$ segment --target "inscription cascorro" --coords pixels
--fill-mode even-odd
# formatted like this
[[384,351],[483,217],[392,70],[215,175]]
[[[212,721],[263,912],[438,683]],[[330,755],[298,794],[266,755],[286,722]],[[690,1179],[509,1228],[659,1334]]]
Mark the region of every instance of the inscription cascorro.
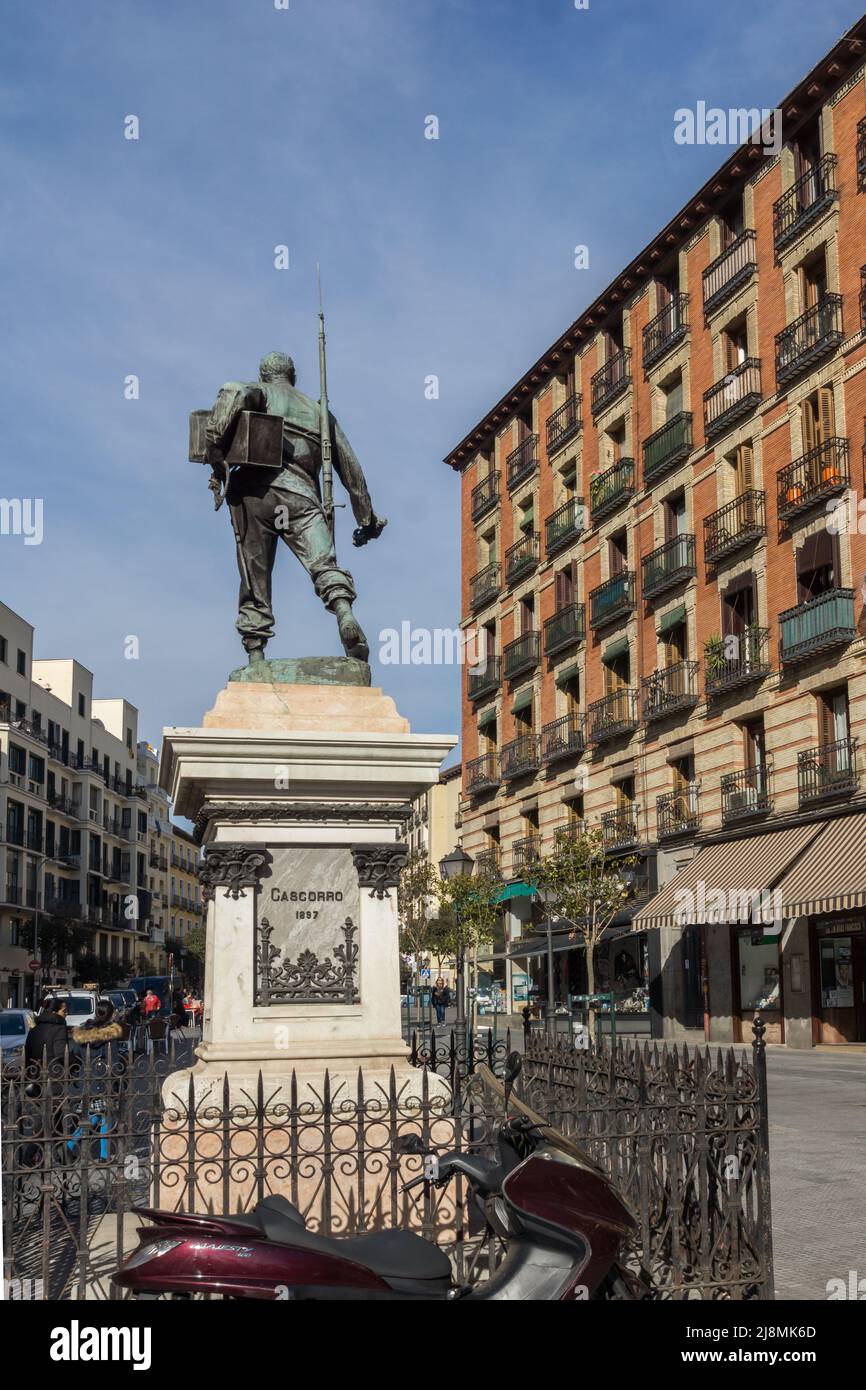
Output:
[[358,933],[361,889],[349,848],[315,846],[272,848],[272,873],[261,895],[256,947],[256,1003],[265,1005],[330,1001],[336,1004],[358,1002],[359,958]]

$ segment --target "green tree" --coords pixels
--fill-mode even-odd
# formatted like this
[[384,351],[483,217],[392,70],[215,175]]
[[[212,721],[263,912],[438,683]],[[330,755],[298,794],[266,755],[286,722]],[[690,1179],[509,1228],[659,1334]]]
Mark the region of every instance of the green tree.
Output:
[[436,875],[431,863],[424,855],[413,853],[402,870],[397,889],[397,901],[400,930],[400,945],[402,952],[415,956],[415,961],[427,951],[427,937],[432,915],[432,908],[436,901]]
[[100,956],[91,952],[80,955],[74,962],[73,976],[77,984],[81,985],[93,982],[102,990],[114,988],[128,971],[128,967],[121,962]]
[[[467,957],[471,957],[477,966],[477,955],[479,948],[492,942],[501,909],[499,901],[502,884],[493,874],[483,871],[473,875],[464,874],[437,880],[436,889],[440,904],[437,932],[438,943],[443,952],[455,956],[459,981],[465,981],[465,968]],[[464,1000],[457,1000],[462,1010]]]
[[554,920],[558,917],[568,926],[570,939],[581,938],[585,949],[588,993],[595,994],[595,949],[627,901],[630,892],[621,875],[621,869],[635,865],[635,858],[620,859],[614,864],[606,854],[601,831],[592,827],[577,837],[557,836],[550,854],[541,858],[534,873],[535,882]]
[[40,919],[39,928],[39,955],[43,969],[48,969],[54,966],[64,966],[69,955],[75,957],[83,952],[85,947],[92,937],[92,929],[75,917],[51,914]]

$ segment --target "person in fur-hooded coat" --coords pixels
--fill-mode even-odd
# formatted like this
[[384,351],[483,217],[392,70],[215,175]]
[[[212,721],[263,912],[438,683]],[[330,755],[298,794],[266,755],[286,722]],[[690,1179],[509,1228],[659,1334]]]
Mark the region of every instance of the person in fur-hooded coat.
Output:
[[108,999],[99,999],[96,1005],[95,1016],[72,1030],[70,1042],[71,1069],[80,1076],[88,1072],[93,1079],[111,1078],[110,1086],[105,1089],[120,1091],[127,1068],[126,1048],[118,1046],[129,1038],[129,1026],[114,1018],[114,1007]]

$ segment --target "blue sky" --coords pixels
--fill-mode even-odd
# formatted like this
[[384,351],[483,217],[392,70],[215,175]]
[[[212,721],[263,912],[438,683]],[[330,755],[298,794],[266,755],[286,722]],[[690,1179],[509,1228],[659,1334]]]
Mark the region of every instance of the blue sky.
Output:
[[[729,0],[722,8],[681,0],[592,0],[586,12],[563,0],[296,0],[284,12],[268,0],[92,0],[76,5],[8,3],[4,7],[0,102],[3,453],[2,496],[44,497],[45,533],[41,547],[0,536],[1,598],[36,625],[38,656],[76,656],[95,672],[98,696],[123,694],[140,707],[142,734],[158,742],[163,724],[195,725],[242,656],[234,625],[237,580],[228,517],[212,511],[204,469],[186,462],[187,412],[209,405],[224,379],[254,379],[260,355],[278,347],[294,353],[301,388],[317,396],[315,262],[322,261],[328,315],[330,400],[364,465],[376,508],[391,522],[381,541],[358,552],[349,546],[350,512],[338,512],[338,551],[356,576],[359,616],[372,641],[375,676],[420,733],[457,730],[459,677],[455,667],[378,666],[377,635],[388,627],[453,628],[459,616],[458,485],[440,459],[723,160],[724,149],[675,145],[673,112],[684,105],[773,106],[858,17],[859,0]],[[336,628],[287,550],[275,575],[277,631],[269,656],[337,653]],[[590,270],[573,269],[572,247],[589,245]],[[273,247],[290,247],[290,270],[273,269]],[[123,399],[127,374],[140,377],[140,400]],[[140,140],[122,138],[128,114],[140,117]],[[440,376],[439,400],[424,399],[426,375]],[[140,638],[139,660],[123,657],[128,634]],[[424,120],[439,118],[440,140],[424,139]]]

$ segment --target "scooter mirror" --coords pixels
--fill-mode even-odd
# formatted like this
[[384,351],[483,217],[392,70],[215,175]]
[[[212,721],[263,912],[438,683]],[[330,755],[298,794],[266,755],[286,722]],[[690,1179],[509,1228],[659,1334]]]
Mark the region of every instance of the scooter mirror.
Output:
[[409,1155],[421,1155],[427,1153],[420,1136],[416,1133],[411,1133],[398,1137],[396,1147],[398,1152]]

